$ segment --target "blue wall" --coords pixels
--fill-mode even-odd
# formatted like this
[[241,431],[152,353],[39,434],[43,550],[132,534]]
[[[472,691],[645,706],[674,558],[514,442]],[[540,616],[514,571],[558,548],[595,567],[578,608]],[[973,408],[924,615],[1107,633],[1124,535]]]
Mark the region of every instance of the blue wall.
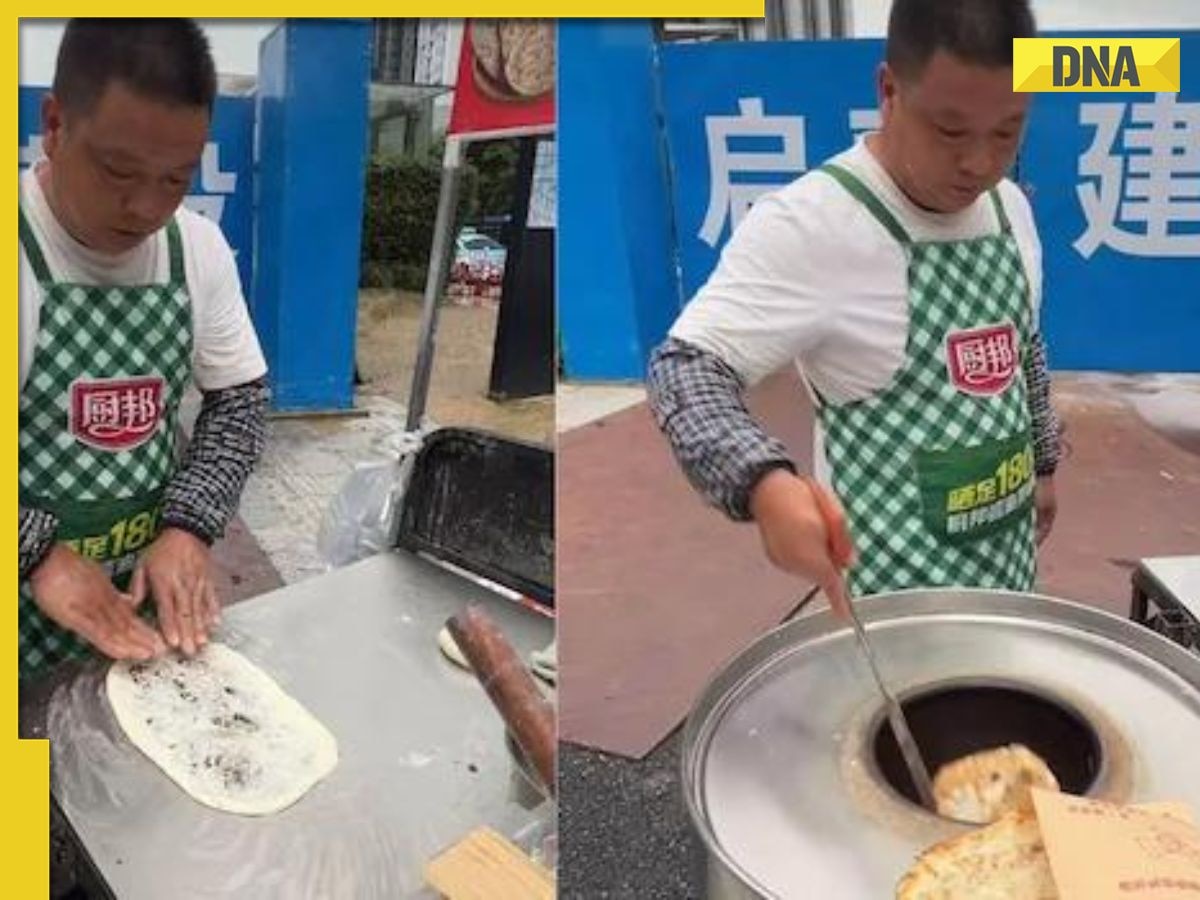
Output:
[[653,72],[654,42],[650,22],[561,22],[559,27],[559,126],[559,219],[563,224],[558,233],[558,321],[567,376],[579,379],[641,379],[648,352],[673,320],[681,305],[675,271],[664,149],[657,124],[657,87]]
[[346,409],[352,405],[355,337],[367,131],[370,26],[366,20],[305,20],[285,22],[262,43],[259,68],[260,170],[257,229],[259,255],[253,310],[270,367],[276,407],[285,410]]
[[[1044,94],[1036,97],[1021,160],[1021,180],[1029,186],[1044,251],[1044,292],[1043,323],[1052,363],[1056,368],[1134,371],[1200,371],[1200,32],[1191,32],[1181,37],[1182,89],[1177,95],[1162,95],[1156,106],[1154,94]],[[1087,195],[1109,190],[1095,174],[1083,175],[1084,154],[1092,146],[1098,128],[1081,121],[1081,106],[1087,104],[1089,121],[1110,116],[1121,125],[1112,162],[1101,163],[1123,179],[1126,190],[1112,195],[1119,200],[1113,238],[1092,248],[1090,239],[1080,241],[1089,230],[1080,193]],[[1136,201],[1131,203],[1131,184],[1145,187],[1152,176],[1160,188],[1173,183],[1174,208],[1188,219],[1169,222],[1166,240],[1146,242],[1147,223],[1135,221]],[[1174,118],[1175,138],[1163,147],[1178,161],[1162,168],[1152,163],[1150,148],[1129,146],[1149,139],[1149,118]],[[1192,122],[1187,130],[1177,116],[1186,107]],[[1135,168],[1156,170],[1155,176],[1133,172]],[[1106,143],[1097,158],[1108,156]]]

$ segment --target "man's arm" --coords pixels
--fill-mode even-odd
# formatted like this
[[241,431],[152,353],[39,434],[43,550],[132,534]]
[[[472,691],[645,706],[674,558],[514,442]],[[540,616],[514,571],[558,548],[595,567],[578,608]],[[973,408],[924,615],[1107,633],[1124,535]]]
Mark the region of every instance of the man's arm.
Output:
[[1061,458],[1061,424],[1051,402],[1050,383],[1044,342],[1040,332],[1032,335],[1024,362],[1024,366],[1031,419],[1035,472],[1037,479],[1035,495],[1036,523],[1036,539],[1039,545],[1048,537],[1057,515],[1057,500],[1054,476]]
[[[669,339],[653,353],[647,382],[651,409],[689,480],[707,499],[736,521],[756,521],[767,558],[778,568],[810,579],[820,586],[837,614],[844,615],[848,605],[841,568],[846,562],[835,557],[834,546],[853,546],[842,513],[838,525],[828,521],[813,492],[823,489],[799,477],[782,443],[768,436],[751,417],[743,401],[743,384],[733,370],[714,354],[677,339]],[[838,501],[830,495],[828,502],[840,512]]]
[[246,384],[205,392],[190,442],[181,465],[167,487],[162,518],[162,525],[187,531],[208,545],[220,537],[236,511],[248,477],[261,455],[265,444],[265,426],[269,392],[265,379],[258,379]]
[[1039,478],[1055,475],[1061,456],[1061,423],[1051,401],[1051,382],[1047,366],[1046,351],[1042,336],[1039,331],[1031,336],[1024,364],[1032,425],[1035,471]]
[[750,498],[753,488],[764,475],[776,468],[796,469],[782,442],[767,435],[751,416],[744,403],[744,385],[732,368],[717,356],[681,340],[669,338],[651,355],[647,383],[650,407],[658,425],[667,438],[678,461],[689,481],[706,499],[736,521],[750,520]]
[[190,655],[207,643],[209,631],[219,619],[219,602],[211,573],[209,547],[222,534],[236,511],[249,474],[263,451],[268,390],[263,378],[239,385],[205,391],[190,443],[181,464],[165,490],[161,532],[139,561],[129,589],[134,607],[153,595],[162,632],[168,644]]
[[58,523],[57,517],[45,510],[19,505],[18,551],[19,579],[25,581],[45,559],[53,547],[57,537]]

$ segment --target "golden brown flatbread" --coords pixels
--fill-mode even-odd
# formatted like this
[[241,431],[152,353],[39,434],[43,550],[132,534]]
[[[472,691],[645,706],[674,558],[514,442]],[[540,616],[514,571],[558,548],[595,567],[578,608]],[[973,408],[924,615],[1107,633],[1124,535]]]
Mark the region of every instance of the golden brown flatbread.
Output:
[[934,778],[933,787],[938,814],[957,820],[977,824],[987,824],[1014,810],[1032,808],[1031,788],[1038,787],[1053,791],[1059,791],[1057,779],[1043,759],[1023,745],[1014,744],[970,754],[941,767]]
[[505,77],[514,92],[524,97],[531,98],[546,94],[553,89],[555,80],[555,33],[553,24],[546,21],[537,20],[518,23],[514,22],[502,24],[501,29]]
[[497,20],[487,19],[475,19],[470,22],[470,37],[477,64],[490,79],[497,80],[503,78],[503,70],[499,29]]
[[897,884],[895,900],[1058,900],[1058,894],[1035,814],[1031,809],[1007,813],[993,824],[938,844],[923,853]]

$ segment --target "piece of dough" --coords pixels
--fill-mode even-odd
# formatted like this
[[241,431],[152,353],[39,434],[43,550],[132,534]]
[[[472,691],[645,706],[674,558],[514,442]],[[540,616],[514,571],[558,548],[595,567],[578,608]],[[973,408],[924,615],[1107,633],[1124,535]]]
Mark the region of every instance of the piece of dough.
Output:
[[441,651],[451,662],[467,671],[471,671],[471,666],[459,647],[447,626],[443,626],[438,634],[438,644]]
[[268,815],[290,806],[333,770],[339,757],[335,737],[267,674],[231,648],[215,642],[190,659],[174,653],[147,663],[114,662],[106,676],[107,697],[117,720],[130,740],[190,796],[214,809],[246,815]]
[[991,825],[935,845],[923,853],[898,883],[895,896],[899,900],[1057,900],[1058,895],[1035,813],[1030,809],[1007,814]]
[[961,821],[980,824],[993,822],[1006,813],[1020,809],[1031,808],[1031,789],[1037,787],[1058,792],[1059,785],[1055,776],[1043,759],[1023,745],[1015,744],[969,754],[940,768],[932,783],[938,814]]

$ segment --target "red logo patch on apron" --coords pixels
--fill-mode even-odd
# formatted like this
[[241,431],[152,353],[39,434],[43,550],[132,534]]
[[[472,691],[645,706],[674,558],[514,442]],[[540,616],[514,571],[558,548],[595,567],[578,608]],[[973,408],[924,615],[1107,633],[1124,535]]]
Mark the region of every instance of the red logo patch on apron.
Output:
[[70,385],[70,432],[82,443],[101,450],[116,451],[132,449],[149,440],[156,431],[162,415],[164,379],[159,375],[138,378],[116,379],[77,380]]
[[960,392],[977,395],[993,395],[1001,393],[1012,383],[1018,363],[1017,332],[1012,322],[953,332],[946,337],[947,367],[951,381]]

